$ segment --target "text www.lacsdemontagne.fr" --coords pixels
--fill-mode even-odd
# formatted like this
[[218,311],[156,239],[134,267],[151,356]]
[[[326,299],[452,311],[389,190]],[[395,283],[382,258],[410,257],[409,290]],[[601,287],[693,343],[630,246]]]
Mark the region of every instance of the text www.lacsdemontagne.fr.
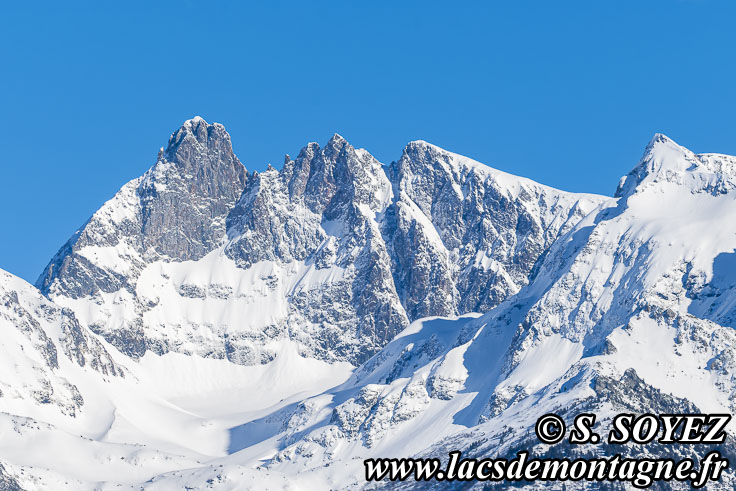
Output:
[[443,468],[440,460],[435,458],[368,459],[364,461],[366,481],[403,481],[412,479],[418,481],[507,481],[511,482],[528,481],[569,481],[628,482],[636,488],[647,488],[657,481],[687,481],[695,488],[703,487],[709,480],[718,480],[722,471],[728,467],[728,460],[721,457],[718,451],[709,452],[697,465],[691,458],[676,461],[672,459],[626,458],[616,455],[612,457],[584,459],[530,458],[527,451],[518,452],[514,459],[464,459],[459,451],[449,452],[448,464]]

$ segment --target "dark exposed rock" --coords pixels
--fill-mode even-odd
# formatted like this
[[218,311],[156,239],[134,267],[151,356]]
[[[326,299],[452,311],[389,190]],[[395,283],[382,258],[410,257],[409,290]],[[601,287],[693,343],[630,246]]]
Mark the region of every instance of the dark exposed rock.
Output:
[[18,482],[14,477],[8,474],[5,468],[0,461],[0,490],[5,491],[23,491],[23,489]]

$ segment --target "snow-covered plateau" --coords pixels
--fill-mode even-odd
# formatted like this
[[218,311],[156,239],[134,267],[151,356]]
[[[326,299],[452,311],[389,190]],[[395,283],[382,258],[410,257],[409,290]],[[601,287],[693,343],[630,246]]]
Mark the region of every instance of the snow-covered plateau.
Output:
[[[640,162],[621,180],[614,197],[567,193],[500,171],[419,140],[408,144],[397,161],[385,165],[336,134],[323,147],[311,142],[279,169],[249,173],[236,156],[225,128],[196,117],[175,132],[148,172],[124,185],[58,250],[34,286],[0,270],[0,489],[360,489],[377,485],[364,482],[363,459],[374,457],[446,456],[453,449],[472,457],[510,456],[525,448],[538,455],[596,456],[611,451],[606,445],[542,445],[534,435],[534,423],[544,413],[555,412],[570,420],[580,412],[594,412],[604,428],[616,413],[734,413],[736,399],[736,157],[694,153],[658,133],[651,139]],[[615,451],[634,456],[702,457],[700,445],[625,445]],[[733,425],[720,453],[736,463]],[[730,469],[712,489],[734,489],[736,474]],[[383,483],[387,487],[453,487],[446,483]],[[483,487],[478,483],[456,483],[458,488]],[[584,481],[567,487],[597,488]]]

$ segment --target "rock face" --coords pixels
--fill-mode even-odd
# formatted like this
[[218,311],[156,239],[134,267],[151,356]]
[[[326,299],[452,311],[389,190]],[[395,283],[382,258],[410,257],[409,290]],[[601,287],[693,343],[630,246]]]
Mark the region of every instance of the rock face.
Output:
[[15,478],[7,473],[1,462],[0,464],[0,489],[7,491],[21,491],[23,489]]
[[396,259],[394,272],[404,305],[411,320],[431,315],[451,315],[487,311],[527,284],[537,261],[555,240],[573,226],[604,198],[598,196],[563,193],[527,180],[506,174],[419,140],[408,144],[400,160],[389,168],[396,195],[396,202],[387,221],[387,235]]
[[[323,359],[348,360],[355,363],[362,361],[382,347],[408,324],[405,312],[398,300],[391,275],[391,261],[381,235],[378,214],[383,214],[390,203],[391,187],[378,161],[365,151],[355,149],[336,134],[323,149],[313,143],[302,150],[296,160],[287,160],[281,172],[271,169],[253,176],[228,218],[228,233],[230,240],[223,253],[239,267],[246,270],[265,263],[288,268],[292,265],[303,270],[299,282],[285,292],[288,300],[287,318],[277,322],[276,331],[291,330],[290,336],[305,339],[305,352]],[[273,285],[290,280],[273,276]]]
[[[233,152],[229,135],[220,124],[209,125],[200,117],[188,121],[170,137],[166,151],[160,150],[156,163],[145,175],[128,183],[89,220],[61,249],[42,273],[37,284],[46,293],[60,292],[72,298],[79,298],[100,292],[111,293],[124,288],[134,290],[137,275],[145,264],[157,260],[187,261],[199,259],[223,242],[225,235],[225,221],[228,213],[239,197],[245,185],[246,171]],[[109,253],[109,257],[99,257],[100,248]]]
[[60,304],[84,313],[84,322],[127,355],[139,357],[147,351],[192,353],[247,364],[265,363],[277,356],[271,345],[283,337],[299,341],[301,354],[327,361],[345,360],[357,365],[381,349],[413,320],[430,315],[452,315],[491,309],[526,284],[538,259],[554,240],[587,214],[603,198],[561,192],[496,170],[423,142],[410,142],[399,160],[386,168],[365,150],[355,148],[337,134],[323,148],[312,142],[281,169],[248,174],[232,152],[230,138],[222,126],[194,118],[174,133],[153,167],[143,176],[127,184],[82,227],[53,259],[37,282],[42,291]]
[[78,322],[73,312],[55,305],[29,284],[0,270],[0,328],[2,335],[0,346],[0,399],[13,400],[15,405],[39,405],[55,408],[62,414],[74,417],[84,405],[84,400],[77,386],[65,376],[64,366],[72,365],[79,369],[84,369],[105,377],[125,377],[125,370],[116,363],[108,351],[98,339]]
[[138,190],[138,194],[141,205],[141,247],[146,260],[162,258],[177,261],[198,260],[222,243],[226,235],[225,220],[233,205],[240,196],[245,185],[246,171],[233,152],[230,137],[223,126],[218,124],[209,125],[199,117],[187,122],[171,136],[166,150],[148,174],[144,176]]
[[147,339],[140,315],[147,307],[136,295],[136,283],[141,272],[152,262],[197,260],[226,241],[225,221],[228,213],[240,195],[245,184],[246,171],[233,153],[229,135],[220,124],[209,125],[199,117],[188,121],[172,135],[165,151],[160,151],[156,164],[143,176],[128,183],[89,220],[62,248],[45,269],[36,285],[51,298],[62,297],[78,301],[90,300],[93,306],[102,306],[97,312],[109,320],[111,316],[106,300],[125,305],[128,310],[120,321],[89,323],[126,354],[138,357],[148,349],[165,350],[160,341]]

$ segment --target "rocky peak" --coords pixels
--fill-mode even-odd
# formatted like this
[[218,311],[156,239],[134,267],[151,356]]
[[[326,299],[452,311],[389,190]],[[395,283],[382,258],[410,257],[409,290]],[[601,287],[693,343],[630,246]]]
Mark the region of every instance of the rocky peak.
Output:
[[408,142],[403,151],[403,155],[414,155],[414,156],[427,153],[444,151],[444,150],[424,140],[415,140]]
[[337,161],[339,157],[341,151],[347,147],[351,148],[352,150],[352,146],[340,135],[335,132],[325,146],[323,152],[326,158],[331,161]]
[[199,116],[187,121],[170,137],[167,149],[160,155],[156,164],[144,177],[138,191],[141,202],[142,239],[146,255],[154,257],[162,256],[179,260],[198,259],[218,245],[225,236],[225,218],[243,191],[247,175],[245,168],[233,152],[230,136],[222,125],[217,123],[209,124]]
[[654,177],[658,174],[673,170],[682,165],[680,164],[690,156],[694,157],[691,152],[683,147],[679,146],[671,139],[665,135],[657,132],[650,140],[645,149],[644,153],[639,162],[628,175],[623,177],[616,192],[615,196],[620,197],[630,193],[645,179]]
[[282,171],[282,175],[289,188],[289,192],[291,197],[299,198],[303,196],[311,171],[311,163],[320,149],[319,145],[315,142],[311,142],[302,148],[294,161],[287,154]]
[[[225,237],[225,218],[243,191],[247,175],[245,168],[233,153],[230,136],[222,125],[208,123],[199,116],[187,121],[171,135],[166,149],[159,151],[156,164],[140,178],[132,180],[98,210],[88,221],[61,249],[44,271],[38,281],[38,286],[47,294],[56,282],[58,292],[75,298],[103,291],[115,291],[123,285],[130,288],[145,263],[157,260],[197,260],[221,244]],[[114,247],[117,268],[97,259],[88,253],[96,247]]]
[[[320,224],[322,220],[339,220],[357,226],[354,221],[363,204],[375,211],[384,210],[391,198],[391,187],[380,163],[365,150],[357,150],[339,135],[335,134],[324,147],[311,142],[301,150],[296,159],[286,158],[284,168],[279,172],[272,168],[262,173],[254,173],[250,178],[240,199],[228,217],[227,224],[228,235],[233,241],[225,251],[242,266],[248,266],[259,260],[278,258],[285,261],[304,259],[314,252],[324,238]],[[287,236],[280,232],[285,228],[292,231],[300,230],[299,237],[292,233]]]
[[447,171],[446,167],[441,165],[440,162],[446,163],[450,158],[450,152],[422,140],[416,140],[408,143],[403,150],[401,158],[396,164],[398,168],[404,171],[410,171],[419,172],[423,170],[432,169],[439,167]]
[[[178,175],[185,179],[192,179],[196,181],[204,179],[216,179],[230,181],[234,180],[244,183],[246,171],[243,165],[234,154],[230,136],[222,124],[217,123],[209,124],[198,116],[192,119],[185,121],[183,125],[170,136],[166,150],[160,153],[156,165],[153,169],[153,177],[161,177],[171,166],[167,164],[173,163]],[[211,187],[206,191],[214,191]]]
[[230,136],[222,124],[217,123],[209,124],[202,118],[197,116],[189,120],[185,121],[183,125],[171,135],[164,153],[166,160],[182,164],[188,163],[203,155],[215,153],[227,157],[234,157]]
[[302,149],[294,162],[290,160],[285,164],[283,175],[289,189],[292,199],[302,200],[312,212],[334,214],[327,209],[341,206],[352,200],[369,205],[374,209],[385,207],[384,196],[390,191],[390,186],[383,170],[381,163],[366,151],[356,149],[338,134],[334,134],[323,148],[312,142]]
[[[94,307],[85,322],[131,357],[150,351],[189,350],[180,343],[201,343],[197,351],[249,363],[262,359],[267,339],[283,335],[295,325],[303,335],[303,347],[311,353],[355,362],[374,352],[408,324],[408,318],[490,309],[525,284],[534,262],[567,223],[576,221],[583,212],[570,213],[579,198],[556,191],[542,197],[519,191],[511,198],[508,189],[485,177],[503,174],[472,160],[420,141],[410,143],[394,169],[401,169],[401,193],[391,182],[382,164],[364,149],[357,149],[336,133],[323,147],[311,142],[294,159],[286,158],[283,168],[248,174],[232,152],[230,138],[222,126],[195,117],[174,133],[152,169],[127,185],[83,227],[79,240],[72,240],[54,259],[40,281],[53,298],[94,298]],[[261,342],[244,335],[235,339],[241,321],[221,324],[222,311],[208,304],[203,320],[180,329],[179,298],[207,299],[208,292],[231,299],[222,303],[225,310],[250,301],[255,290],[234,294],[240,288],[222,279],[209,285],[175,284],[174,275],[161,276],[161,284],[173,288],[171,297],[139,290],[156,279],[156,268],[180,268],[172,263],[199,260],[218,248],[242,270],[242,285],[252,285],[251,277],[267,282],[256,298],[266,296],[286,309],[271,319],[253,320],[253,329],[264,329]],[[122,324],[110,314],[123,308],[98,294],[124,291],[126,319]],[[200,326],[211,326],[215,335],[202,337]],[[209,258],[199,266],[192,264],[185,268],[210,268]],[[504,178],[514,186],[521,178]],[[476,168],[478,179],[470,180]]]
[[457,208],[462,198],[458,185],[458,175],[453,171],[452,160],[452,154],[424,141],[419,140],[410,142],[403,150],[401,158],[389,167],[389,176],[396,190],[410,198],[428,217],[433,218],[433,208],[440,200],[449,206]]

